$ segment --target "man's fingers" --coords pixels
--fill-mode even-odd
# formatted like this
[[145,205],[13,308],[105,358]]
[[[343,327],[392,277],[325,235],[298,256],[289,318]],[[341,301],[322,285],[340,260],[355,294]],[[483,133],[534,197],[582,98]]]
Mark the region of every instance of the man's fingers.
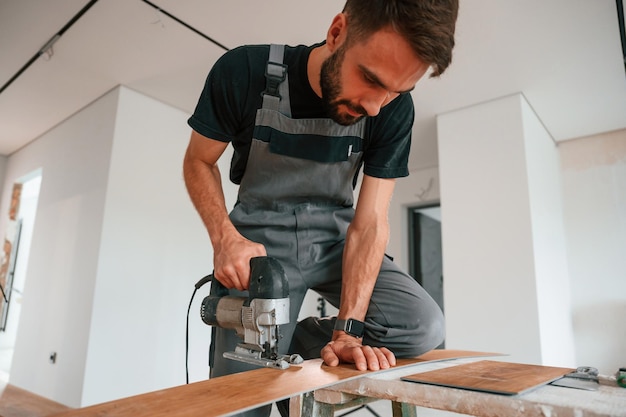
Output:
[[396,365],[396,360],[394,354],[388,349],[384,347],[379,348],[360,344],[351,339],[346,340],[338,340],[329,342],[320,352],[325,364],[331,366],[337,366],[340,362],[349,363],[354,363],[356,369],[363,371],[368,370],[376,371],[382,369],[387,369]]
[[396,366],[396,359],[394,354],[389,349],[385,347],[381,347],[380,349],[379,347],[380,352],[384,355],[390,367]]
[[259,256],[266,256],[266,248],[261,244],[250,241],[237,234],[235,237],[227,240],[220,248],[215,250],[214,259],[215,270],[214,275],[226,288],[232,288],[243,292],[249,288],[250,270],[250,259]]
[[335,353],[333,349],[332,342],[329,342],[321,351],[321,356],[325,364],[329,366],[337,366],[339,363],[339,359],[337,355]]
[[373,350],[377,358],[377,359],[380,369],[387,369],[392,366],[388,358],[383,350],[384,349],[374,348]]
[[353,347],[351,352],[352,360],[358,370],[369,370],[376,371],[382,369],[387,369],[396,364],[395,355],[386,348],[380,348],[368,346]]
[[360,346],[352,349],[351,354],[354,359],[354,362],[358,370],[378,370],[378,361],[376,355],[373,350],[370,346]]
[[234,285],[239,291],[243,291],[249,288],[250,269],[249,260],[246,262],[241,262],[234,264],[235,268],[233,277]]
[[215,270],[215,277],[227,288],[233,288],[242,291],[247,290],[249,283],[250,268],[248,264],[241,263],[239,264],[228,265],[219,270]]
[[[370,346],[358,346],[360,347],[355,347],[351,349],[352,357],[354,363],[357,369],[363,371],[369,369],[375,370],[369,366],[373,364],[372,359],[372,354]],[[363,351],[367,351],[367,354]]]

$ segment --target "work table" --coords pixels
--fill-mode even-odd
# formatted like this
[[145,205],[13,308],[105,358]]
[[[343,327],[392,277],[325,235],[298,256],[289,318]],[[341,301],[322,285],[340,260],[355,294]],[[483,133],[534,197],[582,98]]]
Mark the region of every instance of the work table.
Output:
[[413,359],[401,359],[395,368],[376,372],[356,370],[353,365],[325,366],[320,359],[309,360],[285,370],[262,368],[134,396],[60,413],[57,417],[134,417],[138,416],[165,417],[204,417],[230,415],[291,397],[290,410],[292,416],[333,416],[336,410],[377,400],[390,400],[394,416],[416,416],[415,406],[424,407],[483,417],[626,417],[626,390],[605,378],[597,391],[590,391],[546,385],[520,395],[503,395],[403,381],[405,376],[479,361],[489,354],[449,350],[435,350]]
[[[315,393],[318,408],[328,404],[335,406],[362,398],[371,398],[390,400],[394,402],[469,415],[483,417],[613,417],[626,416],[626,388],[617,387],[614,379],[601,376],[598,391],[591,391],[548,385],[542,386],[523,394],[508,396],[405,381],[401,380],[403,376],[465,363],[476,359],[460,359],[442,362],[418,364],[388,372],[368,375],[336,384]],[[406,410],[404,414],[413,415]]]

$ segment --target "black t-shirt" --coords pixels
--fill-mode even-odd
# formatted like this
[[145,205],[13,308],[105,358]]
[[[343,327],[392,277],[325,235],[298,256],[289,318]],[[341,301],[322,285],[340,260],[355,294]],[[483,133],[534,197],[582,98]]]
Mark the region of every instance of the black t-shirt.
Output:
[[[195,131],[206,137],[225,142],[232,142],[234,154],[231,164],[231,181],[239,185],[246,165],[254,126],[256,111],[262,104],[261,93],[266,87],[265,69],[269,53],[269,45],[241,46],[224,54],[211,69],[193,115],[189,118],[188,123]],[[408,160],[415,109],[409,93],[401,95],[383,108],[376,117],[367,117],[363,159],[364,174],[380,178],[394,178],[408,176]],[[307,63],[310,51],[318,45],[286,47],[284,62],[288,67],[289,87],[292,118],[328,118],[327,112],[321,100],[310,86],[307,74]]]

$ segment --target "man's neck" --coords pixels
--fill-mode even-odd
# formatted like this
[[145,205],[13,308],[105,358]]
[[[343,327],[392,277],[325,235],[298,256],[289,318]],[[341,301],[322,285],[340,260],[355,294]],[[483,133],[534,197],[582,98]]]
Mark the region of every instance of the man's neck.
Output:
[[309,82],[311,87],[318,97],[322,97],[320,82],[320,77],[321,67],[323,63],[327,58],[330,54],[325,43],[312,50],[309,56],[307,64],[307,74]]

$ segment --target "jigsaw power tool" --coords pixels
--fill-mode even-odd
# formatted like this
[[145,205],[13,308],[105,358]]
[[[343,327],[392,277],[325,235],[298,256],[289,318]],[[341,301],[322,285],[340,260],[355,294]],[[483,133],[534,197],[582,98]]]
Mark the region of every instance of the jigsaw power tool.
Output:
[[210,294],[203,300],[200,311],[202,320],[208,325],[234,329],[243,342],[238,344],[234,352],[225,352],[224,357],[231,359],[266,367],[285,369],[291,365],[304,362],[299,354],[284,355],[278,354],[278,343],[281,337],[278,326],[289,323],[289,284],[283,268],[276,259],[269,257],[255,257],[250,260],[251,271],[248,297],[230,296],[228,290],[216,279],[212,277]]

